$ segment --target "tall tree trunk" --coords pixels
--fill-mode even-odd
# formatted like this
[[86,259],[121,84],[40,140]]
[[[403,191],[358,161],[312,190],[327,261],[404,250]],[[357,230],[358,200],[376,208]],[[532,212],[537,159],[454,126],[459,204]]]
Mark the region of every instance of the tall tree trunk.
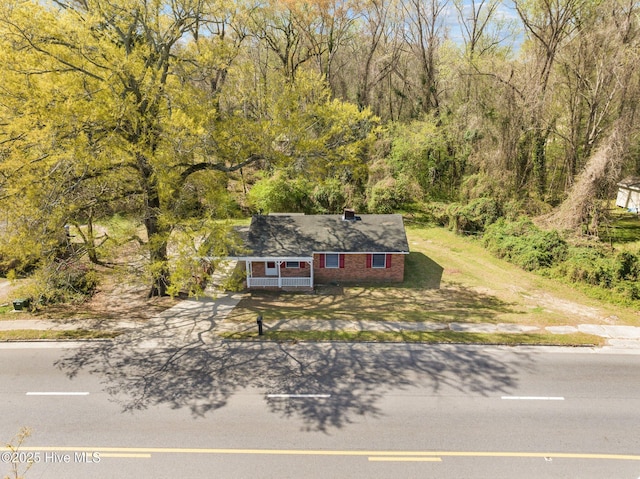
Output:
[[169,279],[168,256],[167,252],[169,233],[169,229],[161,224],[157,213],[160,205],[157,197],[149,199],[145,224],[148,238],[149,258],[151,263],[152,283],[148,297],[161,296],[166,296],[169,283]]
[[547,181],[546,146],[548,133],[538,130],[535,131],[533,142],[533,168],[537,193],[543,200],[546,193]]
[[87,225],[87,237],[85,241],[88,256],[91,262],[95,264],[101,264],[98,258],[96,249],[94,232],[93,225],[93,208],[89,208],[88,212]]
[[143,154],[138,154],[137,159],[140,172],[145,184],[144,222],[146,230],[151,268],[152,282],[149,297],[158,296],[166,296],[169,282],[168,256],[167,252],[170,229],[160,217],[161,209],[161,203],[158,184],[154,172],[150,166],[148,160]]

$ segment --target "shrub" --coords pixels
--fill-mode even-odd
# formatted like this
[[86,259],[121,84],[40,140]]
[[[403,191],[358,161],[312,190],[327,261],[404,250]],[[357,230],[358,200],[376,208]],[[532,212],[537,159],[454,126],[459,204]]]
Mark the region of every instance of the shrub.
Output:
[[487,228],[483,240],[485,247],[493,253],[529,271],[533,271],[544,268],[549,268],[565,259],[567,255],[568,247],[566,242],[558,232],[554,230],[548,231],[540,230],[531,221],[526,219],[513,223],[501,219]]
[[554,274],[574,282],[581,282],[593,285],[601,285],[601,281],[606,275],[605,270],[607,269],[605,265],[608,261],[602,251],[596,248],[576,247],[570,248],[567,259],[555,269]]
[[495,199],[482,197],[474,200],[463,206],[453,204],[449,209],[448,207],[449,225],[456,233],[471,234],[482,232],[490,225],[494,223],[500,218],[502,213],[500,205]]
[[625,251],[618,254],[615,259],[616,267],[616,279],[637,281],[640,276],[640,259],[637,254]]
[[382,214],[391,213],[400,207],[408,199],[406,193],[394,178],[387,178],[378,182],[372,187],[368,198],[367,207],[369,212]]
[[281,174],[270,178],[266,177],[256,182],[249,192],[248,197],[250,205],[261,213],[278,212],[310,212],[312,208],[310,199],[312,187],[310,182],[303,178],[297,179],[290,179]]
[[483,237],[484,246],[492,253],[529,271],[541,271],[548,275],[573,283],[580,283],[597,288],[590,292],[600,298],[623,303],[640,300],[640,287],[637,282],[640,277],[640,254],[627,251],[613,254],[611,249],[599,243],[569,246],[563,237],[555,230],[547,231],[539,229],[528,219],[511,222],[501,219],[488,227]]
[[448,211],[448,206],[446,203],[436,202],[431,202],[425,206],[424,210],[427,220],[437,225],[444,227],[449,227],[450,217]]
[[40,268],[34,273],[31,283],[20,291],[20,295],[34,299],[33,306],[61,303],[77,303],[85,300],[94,293],[99,282],[97,272],[81,262],[56,260],[52,263]]
[[629,299],[638,299],[639,291],[637,285],[640,268],[640,262],[637,255],[630,252],[622,252],[612,256],[610,251],[595,246],[589,247],[571,247],[566,261],[556,267],[554,273],[556,275],[574,282],[579,282],[608,289],[614,289]]
[[346,202],[345,194],[343,190],[343,184],[337,178],[331,178],[315,186],[312,193],[312,200],[317,211],[323,213],[340,213]]

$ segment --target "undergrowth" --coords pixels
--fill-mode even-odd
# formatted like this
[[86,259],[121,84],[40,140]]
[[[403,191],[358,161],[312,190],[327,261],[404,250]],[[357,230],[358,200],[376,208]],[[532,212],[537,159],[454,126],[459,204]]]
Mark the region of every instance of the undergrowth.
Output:
[[584,290],[591,295],[615,304],[640,305],[640,288],[637,283],[640,278],[640,249],[617,250],[609,245],[594,240],[588,243],[573,242],[554,230],[543,230],[534,225],[528,218],[512,222],[501,219],[485,229],[482,241],[485,247],[495,255],[521,267],[526,270],[535,272],[570,283],[584,286]]

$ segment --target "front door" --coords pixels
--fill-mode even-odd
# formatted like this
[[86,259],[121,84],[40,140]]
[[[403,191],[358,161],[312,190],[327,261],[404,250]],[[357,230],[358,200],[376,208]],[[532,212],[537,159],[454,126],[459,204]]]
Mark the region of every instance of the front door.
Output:
[[265,275],[270,276],[277,276],[277,269],[276,262],[266,262],[265,265]]

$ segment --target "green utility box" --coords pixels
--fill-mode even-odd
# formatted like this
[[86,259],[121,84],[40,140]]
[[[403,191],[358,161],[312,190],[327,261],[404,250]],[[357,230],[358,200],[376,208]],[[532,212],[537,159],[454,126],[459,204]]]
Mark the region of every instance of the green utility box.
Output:
[[17,299],[13,301],[13,306],[15,311],[21,311],[28,308],[31,302],[32,301],[28,298],[24,298],[20,299]]

